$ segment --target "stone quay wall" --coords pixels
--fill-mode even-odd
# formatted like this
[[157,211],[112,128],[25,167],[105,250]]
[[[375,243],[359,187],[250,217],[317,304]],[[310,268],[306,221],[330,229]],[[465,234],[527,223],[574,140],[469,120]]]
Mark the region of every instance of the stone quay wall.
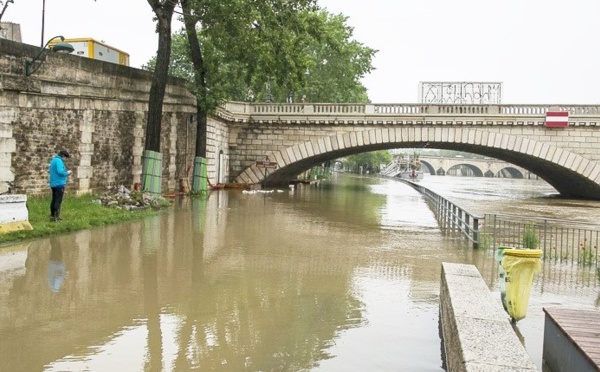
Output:
[[494,300],[489,290],[476,267],[472,265],[449,263],[442,263],[442,269],[440,291],[440,324],[446,369],[451,372],[484,371],[538,371],[536,367],[511,326],[508,314],[503,310],[499,300]]
[[[107,187],[123,185],[129,187],[140,181],[142,169],[141,160],[144,145],[152,72],[71,55],[48,53],[39,69],[29,77],[24,76],[25,61],[33,59],[41,50],[37,47],[0,39],[0,192],[6,191],[8,182],[13,182],[18,193],[43,194],[48,192],[47,169],[52,156],[60,149],[67,149],[72,156],[66,160],[67,167],[73,171],[66,190],[81,193],[104,191]],[[195,98],[186,88],[183,79],[169,78],[164,101],[161,134],[161,152],[163,156],[163,190],[170,191],[178,189],[180,179],[186,177],[193,162],[195,151],[196,125],[192,119],[196,112]],[[218,129],[210,129],[212,149],[221,147],[213,141],[223,136],[219,124],[214,122]],[[208,173],[214,175],[214,160]]]

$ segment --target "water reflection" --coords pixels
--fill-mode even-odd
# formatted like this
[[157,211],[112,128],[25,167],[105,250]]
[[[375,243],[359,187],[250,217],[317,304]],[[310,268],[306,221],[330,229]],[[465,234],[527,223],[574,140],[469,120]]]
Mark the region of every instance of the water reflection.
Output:
[[62,248],[59,239],[55,238],[50,238],[50,246],[51,246],[47,270],[47,282],[49,287],[52,292],[58,293],[62,285],[65,273],[65,267],[63,261],[63,257]]
[[[151,370],[172,371],[203,370],[403,370],[438,371],[442,369],[438,323],[440,262],[462,262],[475,264],[492,290],[496,288],[497,268],[491,252],[471,250],[462,239],[440,233],[432,211],[414,189],[393,181],[353,176],[336,178],[328,187],[304,188],[280,193],[247,195],[235,190],[213,192],[208,199],[179,199],[173,211],[137,222],[36,241],[0,249],[0,371]],[[536,349],[540,330],[537,308],[551,301],[564,302],[566,297],[589,306],[598,296],[593,272],[585,273],[554,265],[546,265],[536,280],[527,322],[517,324],[527,346]]]

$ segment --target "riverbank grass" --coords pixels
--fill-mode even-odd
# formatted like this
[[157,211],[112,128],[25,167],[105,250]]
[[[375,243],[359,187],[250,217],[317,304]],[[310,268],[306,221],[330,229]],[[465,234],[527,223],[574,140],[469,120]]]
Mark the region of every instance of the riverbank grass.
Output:
[[75,196],[65,195],[61,210],[62,222],[50,222],[50,197],[28,197],[27,204],[29,215],[29,221],[34,230],[27,231],[21,230],[0,235],[0,244],[27,239],[36,238],[76,231],[134,220],[160,213],[160,211],[150,208],[128,211],[124,209],[110,208],[99,204],[97,196],[89,195]]

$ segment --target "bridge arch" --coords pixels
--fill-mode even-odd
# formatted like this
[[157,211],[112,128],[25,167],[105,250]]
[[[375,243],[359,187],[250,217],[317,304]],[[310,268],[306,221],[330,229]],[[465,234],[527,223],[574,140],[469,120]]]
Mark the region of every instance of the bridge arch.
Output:
[[513,178],[518,178],[520,179],[525,178],[523,173],[519,170],[514,167],[506,167],[502,169],[496,174],[496,177]]
[[432,164],[428,162],[421,159],[420,158],[421,168],[421,172],[428,174],[435,175],[436,175],[436,170]]
[[479,167],[466,163],[462,163],[453,166],[449,168],[446,172],[446,174],[453,175],[455,170],[460,171],[467,170],[475,177],[483,177],[483,172]]
[[300,143],[269,153],[266,158],[278,164],[277,169],[268,169],[260,168],[255,164],[243,171],[235,180],[240,183],[258,183],[264,180],[271,185],[286,184],[304,171],[324,162],[353,154],[370,151],[398,148],[436,148],[469,152],[500,159],[533,172],[550,184],[563,196],[575,198],[600,199],[600,177],[595,162],[572,152],[547,143],[513,135],[486,131],[481,129],[457,128],[452,130],[452,135],[443,136],[439,129],[423,127],[404,127],[400,128],[378,128],[347,132]]

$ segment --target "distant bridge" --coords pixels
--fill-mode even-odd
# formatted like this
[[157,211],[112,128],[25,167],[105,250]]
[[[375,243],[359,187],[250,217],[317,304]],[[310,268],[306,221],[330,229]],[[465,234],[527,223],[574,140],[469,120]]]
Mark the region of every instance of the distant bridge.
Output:
[[[508,162],[531,172],[550,183],[562,196],[600,200],[600,106],[568,105],[451,105],[407,104],[251,104],[230,102],[218,111],[209,124],[207,151],[209,159],[209,176],[220,182],[230,180],[241,183],[258,183],[265,179],[271,184],[283,184],[315,165],[352,154],[369,151],[399,148],[429,148],[446,149],[474,153]],[[549,128],[544,125],[546,111],[567,111],[569,126],[565,128]],[[265,159],[278,164],[275,169],[261,168],[256,162]]]
[[534,178],[533,174],[526,169],[504,161],[491,158],[482,159],[478,158],[473,158],[457,157],[453,158],[438,156],[420,155],[419,159],[422,165],[421,172],[433,175],[447,175],[467,171],[469,176],[482,177]]

